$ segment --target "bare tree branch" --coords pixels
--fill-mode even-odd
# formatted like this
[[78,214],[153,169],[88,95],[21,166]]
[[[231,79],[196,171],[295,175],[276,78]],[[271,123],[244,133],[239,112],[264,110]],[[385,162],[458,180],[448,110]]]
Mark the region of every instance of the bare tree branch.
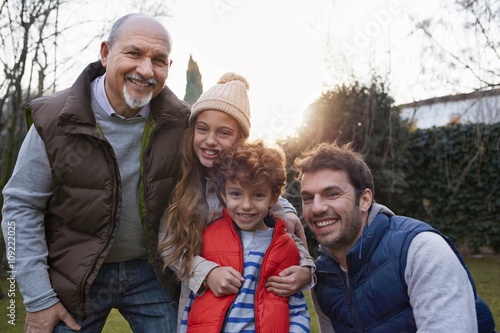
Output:
[[[445,80],[450,86],[458,86],[463,85],[463,76],[468,73],[470,77],[475,79],[475,90],[498,87],[500,83],[499,79],[500,75],[500,1],[478,0],[456,0],[452,2],[443,1],[442,11],[434,13],[432,17],[420,19],[416,25],[417,30],[422,32],[430,44],[424,46],[422,52],[423,56],[428,55],[440,60],[439,70],[428,63],[424,64],[424,69],[431,73],[441,81]],[[448,67],[448,71],[443,70],[442,64]],[[457,22],[463,23],[457,27]]]

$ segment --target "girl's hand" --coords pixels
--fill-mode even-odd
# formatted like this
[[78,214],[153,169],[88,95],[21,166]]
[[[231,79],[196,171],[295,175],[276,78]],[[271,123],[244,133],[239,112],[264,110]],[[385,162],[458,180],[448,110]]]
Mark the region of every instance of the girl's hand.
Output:
[[310,267],[306,266],[303,267],[299,266],[292,266],[287,268],[280,273],[279,276],[272,276],[267,280],[266,285],[267,291],[273,293],[278,296],[282,296],[284,297],[292,295],[299,291],[304,287],[311,282],[312,275]]
[[231,294],[234,294],[238,292],[244,280],[242,276],[238,271],[231,267],[227,266],[217,267],[210,271],[206,278],[207,286],[214,294],[215,296],[219,297]]
[[291,235],[295,234],[303,243],[306,248],[307,248],[307,240],[304,228],[299,218],[295,213],[289,212],[285,214],[286,216],[287,233]]

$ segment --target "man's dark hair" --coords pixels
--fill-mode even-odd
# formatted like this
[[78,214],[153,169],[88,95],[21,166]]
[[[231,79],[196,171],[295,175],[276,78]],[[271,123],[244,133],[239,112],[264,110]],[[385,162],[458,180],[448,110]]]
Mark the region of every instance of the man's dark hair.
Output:
[[360,154],[351,149],[351,142],[341,147],[334,143],[322,143],[314,147],[295,159],[294,166],[298,173],[296,178],[300,181],[303,174],[307,172],[314,172],[328,169],[338,171],[345,171],[351,184],[355,189],[358,200],[365,189],[370,189],[374,195],[374,186],[372,174],[369,168]]

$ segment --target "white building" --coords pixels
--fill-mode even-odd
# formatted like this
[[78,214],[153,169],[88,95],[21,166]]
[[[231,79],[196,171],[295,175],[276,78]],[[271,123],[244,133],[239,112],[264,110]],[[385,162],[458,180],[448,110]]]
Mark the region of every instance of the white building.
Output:
[[478,91],[470,93],[445,96],[428,99],[405,104],[399,106],[402,118],[410,121],[416,128],[429,128],[435,126],[445,126],[449,124],[484,123],[492,124],[500,121],[500,89],[492,89],[490,90]]

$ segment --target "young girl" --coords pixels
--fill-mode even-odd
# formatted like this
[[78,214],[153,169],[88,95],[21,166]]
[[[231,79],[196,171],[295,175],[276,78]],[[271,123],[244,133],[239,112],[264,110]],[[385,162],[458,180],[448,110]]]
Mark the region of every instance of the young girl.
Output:
[[191,293],[181,321],[180,332],[204,333],[219,332],[254,332],[309,333],[310,318],[304,295],[300,292],[288,297],[277,297],[266,290],[264,283],[268,277],[276,275],[282,270],[292,265],[298,265],[300,257],[295,243],[285,231],[285,221],[270,214],[268,209],[277,202],[286,182],[285,155],[282,150],[265,146],[261,140],[250,143],[240,143],[223,151],[214,163],[214,177],[218,192],[226,205],[222,217],[207,226],[203,234],[203,256],[221,265],[230,266],[244,275],[244,282],[238,293],[217,298],[209,289],[200,298]]
[[[216,192],[211,172],[214,161],[221,151],[233,146],[237,141],[248,139],[250,127],[250,109],[247,92],[248,83],[242,76],[231,73],[224,74],[217,84],[205,92],[193,106],[188,128],[182,144],[181,168],[182,172],[181,178],[174,191],[170,206],[165,213],[160,225],[159,236],[159,249],[166,266],[175,271],[183,283],[179,304],[179,311],[183,310],[190,292],[201,295],[209,288],[217,297],[237,293],[243,280],[242,275],[231,267],[220,266],[201,257],[202,249],[202,236],[205,225],[222,216],[223,205]],[[266,285],[270,291],[280,296],[290,296],[312,281],[312,274],[315,264],[302,242],[295,237],[301,256],[301,267],[293,266],[283,271],[280,277],[275,276],[269,279]],[[271,210],[278,216],[285,217],[282,206],[278,204]],[[282,205],[294,212],[293,207],[286,200],[281,199]]]

